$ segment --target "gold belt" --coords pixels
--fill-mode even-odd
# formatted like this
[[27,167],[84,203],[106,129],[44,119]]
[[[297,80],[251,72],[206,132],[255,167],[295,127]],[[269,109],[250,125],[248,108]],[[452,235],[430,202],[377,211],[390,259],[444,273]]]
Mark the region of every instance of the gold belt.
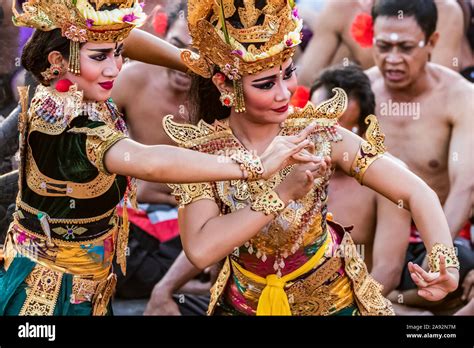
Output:
[[96,280],[101,280],[109,275],[118,231],[118,226],[114,226],[100,237],[87,241],[73,242],[52,238],[50,242],[45,236],[28,230],[21,225],[18,221],[14,220],[9,229],[4,248],[5,269],[7,269],[17,254],[27,257],[35,262],[48,268],[59,272],[71,274]]

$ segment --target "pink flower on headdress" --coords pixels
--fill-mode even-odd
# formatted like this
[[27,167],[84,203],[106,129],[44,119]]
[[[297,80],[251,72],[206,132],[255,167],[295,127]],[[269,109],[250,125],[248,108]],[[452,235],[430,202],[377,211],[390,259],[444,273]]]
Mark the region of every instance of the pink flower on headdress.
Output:
[[300,18],[299,15],[298,10],[295,6],[293,10],[292,9],[292,14],[294,18],[298,19]]
[[86,19],[86,25],[89,29],[90,28],[93,26],[94,20],[92,19]]
[[122,19],[123,22],[129,23],[133,23],[138,17],[133,13],[125,15],[124,15]]
[[240,77],[238,69],[234,67],[229,64],[226,64],[222,70],[223,73],[231,80],[238,80]]
[[80,29],[74,25],[70,25],[64,32],[64,36],[71,41],[83,43],[87,41],[87,33],[85,29]]
[[139,4],[143,10],[144,6],[145,8],[145,1],[141,2]]

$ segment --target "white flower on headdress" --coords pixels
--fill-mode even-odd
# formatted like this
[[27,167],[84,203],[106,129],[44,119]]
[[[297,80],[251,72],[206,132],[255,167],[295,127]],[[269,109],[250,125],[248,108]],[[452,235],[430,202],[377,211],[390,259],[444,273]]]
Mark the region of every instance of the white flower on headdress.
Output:
[[137,0],[132,8],[118,8],[111,10],[95,10],[87,0],[77,0],[76,6],[83,17],[92,20],[95,26],[110,25],[110,24],[127,23],[132,24],[138,27],[144,24],[146,16],[141,5]]
[[286,35],[285,34],[284,41],[285,46],[290,48],[300,44],[301,42],[301,36],[300,32],[297,31],[293,31]]

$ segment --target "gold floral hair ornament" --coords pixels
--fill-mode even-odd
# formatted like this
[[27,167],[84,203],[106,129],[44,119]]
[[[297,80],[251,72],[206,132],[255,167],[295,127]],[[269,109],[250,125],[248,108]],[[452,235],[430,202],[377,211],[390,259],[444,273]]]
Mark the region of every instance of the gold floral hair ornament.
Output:
[[[192,37],[192,46],[197,49],[198,54],[185,49],[180,56],[191,71],[206,78],[211,78],[216,68],[225,74],[233,83],[236,96],[236,111],[245,111],[241,77],[255,74],[279,66],[294,55],[297,45],[301,44],[303,21],[299,18],[297,9],[293,0],[267,0],[264,8],[258,8],[255,0],[242,0],[243,7],[236,5],[236,0],[188,0],[188,22],[190,33]],[[242,27],[236,28],[232,24],[237,18]]]
[[75,74],[80,75],[79,56],[80,43],[88,42],[103,43],[118,42],[124,40],[133,28],[141,26],[147,18],[143,10],[143,4],[136,0],[14,0],[12,4],[13,22],[17,26],[31,27],[43,31],[49,31],[60,28],[63,36],[70,40],[70,58],[68,70]]

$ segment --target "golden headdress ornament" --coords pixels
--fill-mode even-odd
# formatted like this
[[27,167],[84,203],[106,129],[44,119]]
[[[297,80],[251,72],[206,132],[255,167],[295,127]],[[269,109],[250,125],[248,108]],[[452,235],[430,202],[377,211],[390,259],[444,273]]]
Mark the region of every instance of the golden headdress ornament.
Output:
[[299,17],[294,0],[188,0],[188,22],[190,33],[192,37],[192,46],[197,49],[198,54],[185,49],[180,56],[191,71],[206,78],[211,78],[216,67],[234,83],[234,91],[237,97],[236,112],[245,111],[241,77],[258,73],[280,65],[295,54],[296,46],[301,43],[303,22]]
[[145,22],[146,16],[142,9],[143,5],[136,0],[13,0],[13,21],[15,25],[30,27],[43,31],[49,31],[60,28],[63,36],[70,40],[70,55],[69,70],[76,74],[80,74],[79,59],[79,48],[81,43],[90,42],[102,43],[107,42],[116,42],[124,40],[133,28],[140,26]]

